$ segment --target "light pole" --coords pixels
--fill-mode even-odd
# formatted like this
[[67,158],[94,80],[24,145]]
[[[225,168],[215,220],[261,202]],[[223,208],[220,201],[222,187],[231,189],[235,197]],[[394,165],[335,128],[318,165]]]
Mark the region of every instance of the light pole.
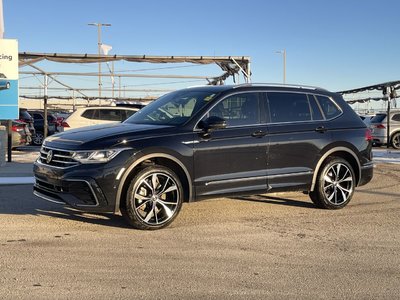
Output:
[[284,50],[277,51],[275,52],[283,55],[283,82],[285,85],[286,81],[286,49],[282,49]]
[[[102,46],[101,39],[101,27],[104,26],[111,26],[111,24],[105,23],[90,23],[87,25],[96,26],[97,26],[98,34],[98,54],[100,57],[101,53],[101,44]],[[99,105],[101,105],[101,84],[102,86],[101,79],[101,61],[99,61],[98,66],[98,83],[99,101]]]

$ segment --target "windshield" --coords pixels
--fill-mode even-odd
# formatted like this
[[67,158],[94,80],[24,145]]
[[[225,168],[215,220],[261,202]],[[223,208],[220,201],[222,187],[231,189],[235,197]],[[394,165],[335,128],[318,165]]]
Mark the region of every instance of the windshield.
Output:
[[199,91],[189,90],[179,90],[163,96],[151,103],[136,113],[123,123],[147,124],[181,126],[192,117],[210,101],[216,97],[215,91],[211,91],[203,90]]

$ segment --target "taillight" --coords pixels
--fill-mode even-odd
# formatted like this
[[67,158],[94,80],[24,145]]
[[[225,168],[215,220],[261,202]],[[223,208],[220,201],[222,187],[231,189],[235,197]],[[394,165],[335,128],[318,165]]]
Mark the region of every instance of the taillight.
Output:
[[23,131],[24,129],[19,126],[15,125],[12,126],[12,131],[17,132]]
[[64,121],[61,123],[62,128],[63,127],[70,127],[68,123]]
[[372,134],[370,129],[366,129],[365,134],[365,140],[368,141],[372,141],[373,139]]
[[385,129],[386,128],[383,124],[379,124],[375,126],[377,127],[375,128],[381,129]]

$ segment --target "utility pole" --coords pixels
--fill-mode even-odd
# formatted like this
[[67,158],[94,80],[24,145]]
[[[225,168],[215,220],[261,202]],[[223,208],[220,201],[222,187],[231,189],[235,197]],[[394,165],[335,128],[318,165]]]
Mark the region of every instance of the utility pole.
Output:
[[282,49],[284,50],[277,51],[275,52],[283,55],[283,84],[287,83],[286,82],[286,49]]
[[[105,23],[90,23],[87,25],[96,26],[97,26],[98,36],[98,54],[100,57],[101,53],[101,44],[102,46],[101,37],[101,27],[104,26],[111,26],[111,24]],[[101,84],[102,86],[101,79],[101,61],[99,61],[98,66],[98,89],[99,105],[101,105]]]

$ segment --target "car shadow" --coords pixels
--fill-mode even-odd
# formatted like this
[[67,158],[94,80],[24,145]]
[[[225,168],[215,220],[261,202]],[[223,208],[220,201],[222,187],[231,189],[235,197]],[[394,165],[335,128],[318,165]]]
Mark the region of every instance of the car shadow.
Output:
[[110,213],[88,212],[77,211],[72,208],[64,207],[60,207],[60,209],[56,211],[52,210],[48,210],[36,209],[37,214],[40,215],[45,216],[72,221],[81,222],[87,224],[91,224],[104,226],[111,227],[131,229],[133,228],[127,224],[127,223],[123,216]]
[[30,184],[25,184],[21,185],[0,185],[0,219],[2,215],[22,215],[45,216],[56,218],[100,225],[111,227],[126,228],[130,228],[122,216],[109,213],[97,213],[79,211],[69,207],[46,201],[35,196],[32,194],[33,186]]
[[230,199],[245,201],[258,202],[262,202],[264,203],[280,205],[297,207],[312,208],[316,208],[316,207],[313,203],[286,198],[273,196],[265,195],[253,195],[251,196],[243,196],[232,198]]

